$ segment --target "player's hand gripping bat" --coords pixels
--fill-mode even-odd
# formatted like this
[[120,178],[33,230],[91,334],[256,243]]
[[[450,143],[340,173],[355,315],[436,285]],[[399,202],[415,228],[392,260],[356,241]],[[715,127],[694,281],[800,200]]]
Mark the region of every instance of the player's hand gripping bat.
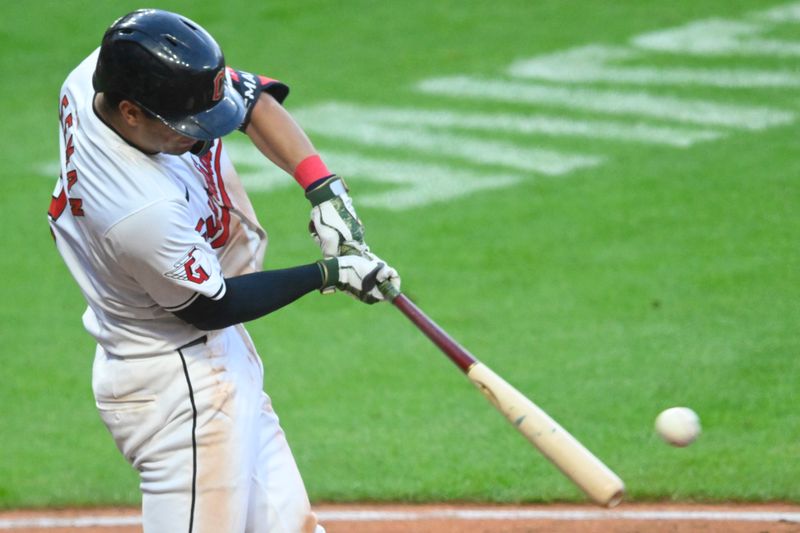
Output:
[[485,365],[479,361],[460,345],[404,295],[386,282],[379,286],[384,295],[448,356],[500,412],[548,459],[554,464],[595,502],[606,507],[616,506],[624,497],[624,483],[618,476],[545,412]]

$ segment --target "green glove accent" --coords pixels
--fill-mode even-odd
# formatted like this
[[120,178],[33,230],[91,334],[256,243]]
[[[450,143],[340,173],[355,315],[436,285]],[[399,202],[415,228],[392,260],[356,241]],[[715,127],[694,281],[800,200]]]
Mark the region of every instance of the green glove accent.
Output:
[[316,243],[320,246],[324,258],[352,254],[361,255],[370,250],[364,241],[364,228],[354,209],[346,184],[340,177],[333,175],[325,180],[321,185],[305,194],[312,204],[309,230]]
[[306,198],[311,202],[312,206],[316,206],[326,201],[338,197],[350,191],[342,177],[336,175],[332,175],[314,189],[305,193]]
[[335,292],[336,284],[339,279],[339,266],[338,261],[335,257],[322,260],[316,262],[320,269],[322,277],[322,283],[320,290],[323,294],[327,294]]

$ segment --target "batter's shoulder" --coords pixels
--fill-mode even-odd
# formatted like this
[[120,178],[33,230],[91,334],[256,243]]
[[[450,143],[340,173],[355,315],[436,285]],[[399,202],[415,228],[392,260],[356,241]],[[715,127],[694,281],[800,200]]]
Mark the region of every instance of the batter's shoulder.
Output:
[[192,227],[185,204],[179,200],[161,198],[130,210],[108,227],[105,236],[109,242],[116,243],[117,248],[125,248],[133,255],[148,252],[164,246],[168,247],[170,242],[182,242],[188,234],[194,240],[197,234]]
[[[165,203],[174,203],[186,207],[186,188],[170,174],[168,170],[149,158],[123,152],[110,154],[102,149],[90,154],[86,149],[77,158],[75,168],[77,172],[77,178],[70,195],[81,199],[85,223],[93,228],[96,233],[104,234],[121,221],[140,211]],[[159,215],[154,209],[153,216]],[[78,155],[80,146],[75,150]]]

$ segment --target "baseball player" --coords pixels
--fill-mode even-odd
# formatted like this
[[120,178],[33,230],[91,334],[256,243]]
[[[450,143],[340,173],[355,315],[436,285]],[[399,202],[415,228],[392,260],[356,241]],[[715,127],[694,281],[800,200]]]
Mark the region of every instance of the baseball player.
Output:
[[[289,90],[283,83],[227,67],[218,44],[202,27],[180,15],[160,10],[138,10],[119,19],[105,32],[101,45],[71,72],[62,87],[59,104],[61,173],[47,214],[56,245],[88,304],[82,323],[97,341],[92,384],[98,410],[122,454],[139,473],[145,533],[320,532],[295,462],[263,385],[263,365],[242,323],[263,316],[316,289],[326,292],[338,289],[370,304],[383,299],[379,283],[400,284],[398,273],[370,252],[344,182],[328,170],[303,132],[281,105]],[[236,129],[243,131],[267,158],[296,178],[312,204],[310,230],[323,252],[323,259],[289,269],[261,271],[266,238],[220,138]]]

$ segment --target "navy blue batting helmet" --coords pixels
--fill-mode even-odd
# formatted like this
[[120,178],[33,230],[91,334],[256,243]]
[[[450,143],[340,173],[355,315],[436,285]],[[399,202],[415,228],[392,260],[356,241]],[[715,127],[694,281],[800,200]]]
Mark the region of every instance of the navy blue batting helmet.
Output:
[[227,75],[224,57],[219,45],[201,26],[180,15],[162,10],[144,9],[132,12],[113,23],[104,34],[93,79],[94,91],[115,93],[134,102],[179,133],[200,140],[211,140],[229,133],[240,126],[245,116],[243,99],[232,87]]

